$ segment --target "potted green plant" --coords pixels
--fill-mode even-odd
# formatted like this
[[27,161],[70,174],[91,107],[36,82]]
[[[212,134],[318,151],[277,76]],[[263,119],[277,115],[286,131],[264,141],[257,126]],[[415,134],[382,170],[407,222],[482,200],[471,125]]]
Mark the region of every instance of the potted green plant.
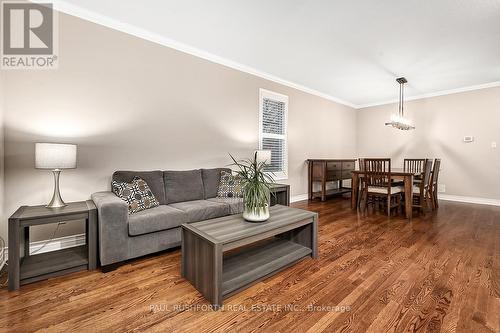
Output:
[[233,165],[237,166],[239,170],[235,172],[240,178],[243,189],[243,195],[244,207],[243,218],[250,222],[265,222],[269,217],[270,189],[274,181],[271,174],[263,171],[267,161],[258,161],[257,156],[257,152],[255,152],[253,158],[254,159],[249,159],[237,161],[232,155],[230,155],[234,163]]

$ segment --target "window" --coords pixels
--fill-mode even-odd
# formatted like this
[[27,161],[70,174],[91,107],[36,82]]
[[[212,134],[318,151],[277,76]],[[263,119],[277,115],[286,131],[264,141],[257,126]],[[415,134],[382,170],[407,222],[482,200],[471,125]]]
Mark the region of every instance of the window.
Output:
[[271,151],[271,162],[265,167],[265,171],[272,172],[275,179],[287,179],[288,169],[287,125],[288,107],[288,96],[283,95],[262,89],[260,89],[259,108],[259,149]]

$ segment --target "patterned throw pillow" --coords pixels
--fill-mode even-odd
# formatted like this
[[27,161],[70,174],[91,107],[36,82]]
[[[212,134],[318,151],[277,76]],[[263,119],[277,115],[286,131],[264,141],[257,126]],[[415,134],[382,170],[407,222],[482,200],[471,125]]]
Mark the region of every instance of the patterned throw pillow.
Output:
[[231,172],[221,171],[220,183],[219,184],[217,196],[219,198],[239,198],[243,197],[243,187],[241,178],[237,175],[233,175]]
[[113,193],[114,193],[128,204],[129,215],[140,211],[159,206],[159,203],[153,194],[148,185],[144,180],[136,176],[131,183],[118,182],[114,181],[112,183],[112,189]]

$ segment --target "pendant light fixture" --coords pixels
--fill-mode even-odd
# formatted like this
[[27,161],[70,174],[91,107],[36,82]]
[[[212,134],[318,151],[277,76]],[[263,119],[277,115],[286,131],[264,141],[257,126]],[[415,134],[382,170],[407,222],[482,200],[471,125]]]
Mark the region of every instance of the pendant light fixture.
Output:
[[400,130],[412,130],[416,128],[410,124],[412,123],[408,119],[404,117],[404,84],[408,82],[404,77],[400,77],[395,80],[399,83],[400,88],[399,93],[399,106],[398,113],[391,115],[390,121],[385,123],[386,126],[391,126]]

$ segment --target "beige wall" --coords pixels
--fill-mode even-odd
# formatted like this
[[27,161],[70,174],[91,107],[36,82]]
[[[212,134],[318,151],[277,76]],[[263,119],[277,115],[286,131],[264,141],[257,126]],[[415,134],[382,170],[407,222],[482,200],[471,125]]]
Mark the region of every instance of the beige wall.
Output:
[[[248,157],[258,144],[258,109],[259,87],[289,95],[289,180],[292,196],[307,193],[307,184],[305,159],[313,157],[354,157],[356,148],[355,139],[356,112],[348,107],[146,41],[66,15],[60,14],[60,58],[59,69],[42,71],[7,71],[5,130],[6,158],[5,181],[5,210],[1,236],[6,237],[6,219],[19,205],[44,204],[50,199],[52,188],[52,176],[50,172],[34,169],[34,143],[41,141],[68,142],[78,144],[78,169],[63,172],[61,178],[62,196],[67,201],[88,199],[92,192],[109,189],[110,175],[116,169],[184,169],[223,166],[230,163],[228,152],[240,157]],[[35,232],[34,240],[50,237],[53,226]],[[82,231],[81,227],[64,225],[58,236]]]
[[[492,150],[491,143],[496,142],[500,145],[500,87],[405,102],[405,112],[413,120],[417,130],[408,132],[400,131],[383,125],[397,108],[395,104],[367,108],[358,110],[357,137],[357,150],[359,156],[383,157],[390,156],[401,166],[405,157],[412,158],[438,157],[442,158],[440,181],[446,188],[445,195],[450,195],[496,199],[500,199],[500,147]],[[475,136],[474,143],[463,143],[463,137],[467,135]]]
[[[0,216],[3,217],[4,215],[4,108],[5,110],[4,102],[5,98],[4,97],[4,73],[0,70]],[[0,235],[6,242],[7,228],[7,223],[1,223],[0,228]]]

